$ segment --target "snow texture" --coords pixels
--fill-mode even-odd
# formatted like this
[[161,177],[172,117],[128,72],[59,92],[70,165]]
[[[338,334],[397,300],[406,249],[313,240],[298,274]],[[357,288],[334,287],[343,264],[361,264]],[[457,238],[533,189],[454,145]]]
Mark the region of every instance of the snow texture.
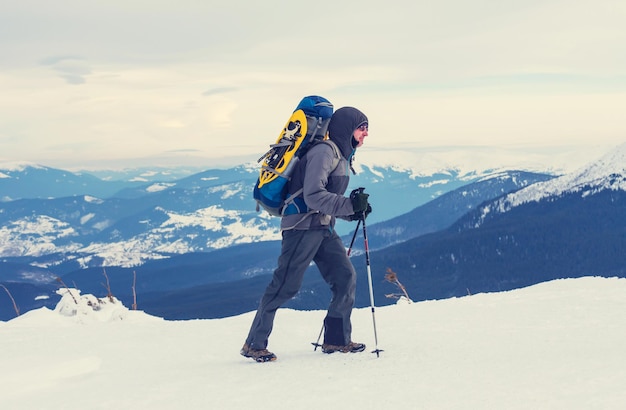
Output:
[[254,313],[216,320],[168,321],[123,307],[118,300],[66,292],[55,310],[39,308],[0,325],[0,403],[2,409],[273,409],[392,409],[396,408],[449,409],[621,409],[626,401],[626,331],[626,279],[583,278],[553,281],[514,291],[416,303],[404,301],[375,310],[379,347],[384,350],[378,358],[374,353],[372,314],[370,307],[353,311],[354,340],[369,345],[364,353],[327,355],[313,349],[325,312],[279,310],[269,348],[279,356],[276,362],[259,364],[238,355]]

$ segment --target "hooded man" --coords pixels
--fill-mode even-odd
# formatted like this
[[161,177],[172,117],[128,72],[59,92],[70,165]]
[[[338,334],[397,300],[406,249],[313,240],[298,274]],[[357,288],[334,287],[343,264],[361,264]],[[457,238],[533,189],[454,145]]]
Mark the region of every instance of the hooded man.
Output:
[[304,274],[311,261],[314,261],[324,279],[330,287],[332,297],[324,323],[324,341],[322,348],[323,353],[345,352],[362,352],[366,345],[351,341],[351,313],[355,302],[356,272],[347,255],[343,243],[334,229],[336,217],[348,220],[359,220],[371,212],[367,194],[355,189],[348,198],[344,196],[349,183],[351,165],[356,149],[361,146],[368,135],[368,119],[361,111],[352,107],[342,107],[333,114],[328,129],[329,141],[315,143],[298,163],[289,184],[289,194],[296,194],[296,198],[286,206],[281,222],[282,246],[277,267],[260,303],[245,343],[240,352],[244,356],[263,362],[276,360],[276,355],[266,349],[277,309],[284,303],[296,295],[301,286]]

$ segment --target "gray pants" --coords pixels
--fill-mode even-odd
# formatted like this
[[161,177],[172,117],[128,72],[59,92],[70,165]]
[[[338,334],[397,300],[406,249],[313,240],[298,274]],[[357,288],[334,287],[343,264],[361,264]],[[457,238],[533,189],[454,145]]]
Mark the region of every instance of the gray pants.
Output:
[[261,300],[246,341],[252,349],[265,349],[268,344],[268,339],[273,327],[273,323],[277,309],[284,303],[294,297],[300,289],[305,272],[311,262],[314,261],[324,279],[330,286],[332,297],[325,321],[325,343],[337,345],[347,345],[351,340],[351,323],[350,318],[355,299],[356,273],[346,253],[345,247],[337,234],[329,229],[317,230],[289,230],[283,232],[282,248],[278,263],[271,282],[267,287]]

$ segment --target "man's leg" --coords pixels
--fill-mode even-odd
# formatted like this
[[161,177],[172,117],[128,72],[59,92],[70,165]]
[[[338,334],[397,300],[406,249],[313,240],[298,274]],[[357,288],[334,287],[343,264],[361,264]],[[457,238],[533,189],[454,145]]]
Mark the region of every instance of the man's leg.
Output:
[[333,345],[344,346],[351,342],[351,313],[354,306],[356,286],[356,273],[352,264],[346,254],[346,250],[339,236],[335,232],[329,233],[322,243],[314,260],[324,279],[330,286],[332,297],[325,321],[325,336],[324,343]]
[[278,261],[278,266],[274,272],[272,280],[266,289],[260,303],[245,344],[254,349],[265,349],[268,343],[268,339],[273,327],[273,323],[277,309],[284,303],[296,295],[302,284],[304,273],[317,252],[323,238],[322,231],[291,230],[283,232],[282,249]]

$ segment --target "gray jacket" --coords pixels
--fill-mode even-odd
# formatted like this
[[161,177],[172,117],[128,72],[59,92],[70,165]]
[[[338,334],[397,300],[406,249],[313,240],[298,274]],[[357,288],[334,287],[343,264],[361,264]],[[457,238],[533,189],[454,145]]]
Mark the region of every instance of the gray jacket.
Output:
[[283,216],[281,222],[281,230],[298,229],[326,229],[335,225],[335,217],[346,218],[354,213],[350,199],[343,196],[349,184],[349,160],[340,155],[338,165],[333,170],[333,166],[337,161],[337,155],[332,147],[326,143],[316,143],[298,163],[289,185],[289,193],[292,194],[302,188],[303,192],[300,196],[308,208],[308,212],[288,215]]

